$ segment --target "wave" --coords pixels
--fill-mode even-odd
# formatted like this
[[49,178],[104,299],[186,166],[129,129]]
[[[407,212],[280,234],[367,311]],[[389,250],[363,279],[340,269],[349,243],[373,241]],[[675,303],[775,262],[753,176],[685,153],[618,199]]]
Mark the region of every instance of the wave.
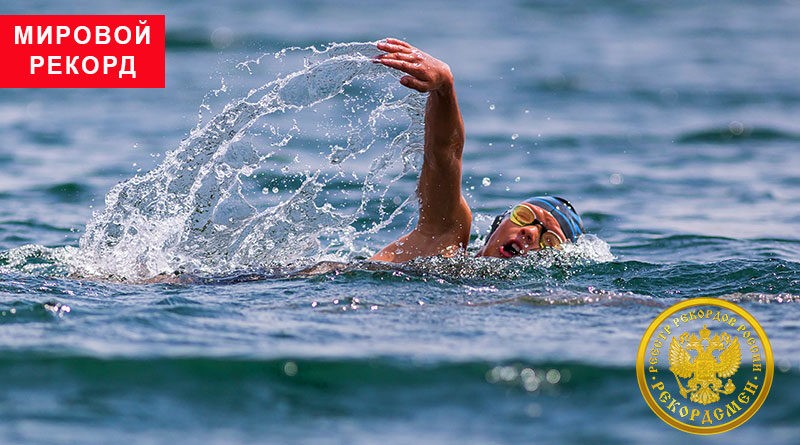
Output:
[[71,203],[85,202],[90,200],[92,193],[92,189],[88,184],[77,182],[64,182],[40,187],[36,190],[39,191],[44,192],[47,197],[58,202]]
[[[542,389],[549,385],[588,386],[603,380],[628,379],[635,367],[551,361],[533,361],[524,359],[457,361],[421,361],[402,357],[328,358],[280,357],[268,358],[184,356],[180,357],[98,357],[58,353],[14,352],[5,351],[0,359],[0,377],[12,377],[19,382],[27,380],[43,383],[49,380],[44,375],[58,375],[61,382],[70,379],[90,381],[101,375],[104,381],[125,387],[139,384],[158,390],[175,386],[175,382],[239,381],[251,379],[266,382],[278,382],[288,385],[316,387],[349,387],[380,386],[389,381],[399,385],[437,383],[456,386],[460,383],[496,384],[523,389],[527,380],[538,379]],[[23,368],[32,372],[20,372]]]
[[710,128],[687,132],[681,134],[676,138],[676,142],[683,144],[708,143],[720,144],[743,141],[768,142],[795,142],[800,141],[800,134],[792,133],[784,130],[766,127],[747,127],[737,123],[733,123],[727,127]]
[[800,280],[800,263],[777,259],[730,259],[704,263],[692,262],[683,262],[668,264],[651,263],[637,260],[625,260],[586,266],[579,275],[573,277],[572,281],[580,283],[588,279],[589,284],[601,288],[607,288],[619,292],[631,292],[638,295],[647,295],[662,298],[690,298],[698,296],[706,296],[719,297],[748,295],[764,302],[788,303],[797,302],[798,289],[797,284]]
[[[609,388],[619,384],[635,386],[635,366],[526,359],[448,361],[428,359],[424,361],[403,357],[325,358],[283,357],[267,358],[186,356],[182,357],[97,357],[77,355],[41,354],[34,352],[4,352],[0,362],[0,379],[9,384],[62,387],[65,383],[94,385],[126,392],[140,386],[152,392],[174,393],[183,391],[188,386],[217,386],[217,382],[236,382],[239,387],[258,382],[285,391],[287,387],[304,388],[313,392],[321,390],[342,394],[370,387],[385,390],[388,383],[399,388],[430,387],[441,386],[456,389],[471,385],[494,386],[526,392],[552,393],[559,391],[579,392],[591,388]],[[800,373],[790,362],[779,365],[776,374],[800,386]]]

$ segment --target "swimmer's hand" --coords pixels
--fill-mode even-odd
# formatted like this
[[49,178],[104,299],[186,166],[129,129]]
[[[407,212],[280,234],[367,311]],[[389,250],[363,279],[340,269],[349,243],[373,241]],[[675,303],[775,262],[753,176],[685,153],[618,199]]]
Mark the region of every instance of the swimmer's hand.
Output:
[[428,92],[447,92],[453,88],[453,76],[448,65],[413,46],[403,41],[392,38],[388,38],[376,44],[378,49],[387,52],[374,59],[379,63],[399,70],[407,74],[400,79],[400,84],[423,93]]

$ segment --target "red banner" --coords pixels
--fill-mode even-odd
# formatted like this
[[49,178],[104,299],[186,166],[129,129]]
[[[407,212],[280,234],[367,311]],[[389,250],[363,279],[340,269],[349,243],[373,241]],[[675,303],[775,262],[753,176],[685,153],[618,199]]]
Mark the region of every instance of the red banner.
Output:
[[165,15],[0,15],[0,56],[4,65],[0,70],[0,88],[165,88]]

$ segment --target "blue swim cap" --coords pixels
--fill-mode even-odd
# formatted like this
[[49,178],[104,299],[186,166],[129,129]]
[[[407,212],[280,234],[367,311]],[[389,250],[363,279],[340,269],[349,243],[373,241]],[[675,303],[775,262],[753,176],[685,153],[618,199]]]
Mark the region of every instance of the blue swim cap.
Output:
[[[524,202],[529,203],[545,210],[553,216],[559,224],[562,231],[569,240],[573,242],[577,240],[578,236],[584,233],[584,231],[581,218],[570,203],[566,199],[555,196],[537,196],[526,199]],[[491,236],[509,212],[508,211],[497,216],[491,227],[487,241]]]

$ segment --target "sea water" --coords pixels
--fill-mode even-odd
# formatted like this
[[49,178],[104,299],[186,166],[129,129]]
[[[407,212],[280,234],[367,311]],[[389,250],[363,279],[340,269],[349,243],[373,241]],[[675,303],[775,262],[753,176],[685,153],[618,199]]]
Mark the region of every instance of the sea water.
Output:
[[[670,443],[678,441],[792,443],[798,435],[800,258],[797,226],[800,197],[799,111],[797,3],[506,2],[498,4],[405,3],[401,5],[199,1],[184,5],[114,2],[61,4],[13,5],[8,13],[163,13],[167,15],[167,88],[163,90],[0,90],[0,376],[0,442],[9,443],[409,443]],[[371,62],[377,38],[401,37],[451,64],[467,131],[463,186],[474,215],[470,252],[479,246],[495,214],[531,194],[560,194],[573,201],[590,234],[568,249],[507,261],[467,258],[418,260],[401,266],[377,265],[364,260],[414,225],[425,96],[400,87],[398,73]],[[664,424],[645,406],[634,373],[636,347],[649,322],[673,302],[710,295],[739,303],[759,320],[771,340],[776,362],[774,387],[760,411],[744,425],[720,437],[689,437]],[[147,283],[156,276],[178,283]]]

